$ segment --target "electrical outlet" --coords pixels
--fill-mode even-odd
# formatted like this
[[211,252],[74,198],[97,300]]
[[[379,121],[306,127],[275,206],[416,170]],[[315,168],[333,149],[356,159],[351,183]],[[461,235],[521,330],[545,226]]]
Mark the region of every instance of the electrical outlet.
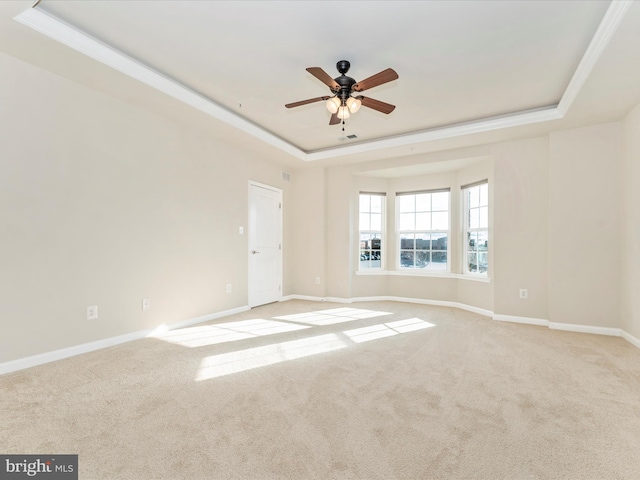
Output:
[[244,228],[245,227],[241,226],[239,228],[239,235],[243,235],[244,233]]
[[528,297],[528,290],[526,289],[520,289],[519,292],[519,298],[522,299],[527,299]]
[[98,319],[98,308],[97,304],[92,306],[87,306],[87,320],[94,320]]
[[227,293],[231,293],[232,291],[232,284],[227,284],[226,287],[226,291]]
[[143,311],[148,310],[151,308],[150,301],[150,299],[142,299],[142,309]]
[[320,284],[320,277],[315,277],[315,284],[318,285]]

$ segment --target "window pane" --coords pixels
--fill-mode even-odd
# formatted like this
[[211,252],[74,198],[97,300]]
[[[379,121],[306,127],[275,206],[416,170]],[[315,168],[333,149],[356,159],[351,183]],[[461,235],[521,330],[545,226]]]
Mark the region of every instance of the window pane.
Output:
[[431,268],[434,270],[447,270],[447,234],[439,234],[435,233],[431,235],[432,252],[431,259]]
[[429,250],[430,248],[430,234],[420,233],[422,234],[416,234],[415,237],[416,237],[415,246],[416,250]]
[[370,228],[368,229],[378,231],[382,230],[382,215],[380,214],[372,213],[371,216]]
[[476,187],[472,187],[468,189],[469,197],[469,207],[471,208],[478,207],[479,205],[479,188],[477,185]]
[[411,212],[415,211],[415,195],[402,195],[398,197],[400,204],[400,212]]
[[480,205],[484,206],[488,205],[488,184],[484,184],[479,186],[480,190]]
[[428,268],[430,263],[430,252],[428,251],[417,251],[415,255],[415,267],[418,268]]
[[468,271],[473,273],[478,271],[477,264],[477,254],[473,253],[468,253],[467,256],[467,267]]
[[477,233],[477,250],[480,251],[484,251],[484,252],[488,251],[488,233],[485,231],[480,231],[478,232]]
[[449,219],[448,212],[436,212],[432,214],[432,230],[448,230],[448,223]]
[[361,194],[359,200],[360,210],[358,211],[363,212],[369,212],[370,210],[370,195]]
[[404,250],[405,249],[409,249],[413,250],[415,247],[414,234],[401,234],[400,237],[400,248]]
[[378,195],[372,195],[370,199],[371,206],[371,210],[369,211],[376,213],[381,213],[382,211],[382,196]]
[[415,213],[401,213],[400,218],[399,229],[402,231],[411,230],[415,230]]
[[440,192],[432,194],[432,211],[448,211],[449,207],[449,192]]
[[432,254],[431,268],[434,270],[447,270],[447,251],[433,251]]
[[472,229],[481,227],[480,226],[479,213],[479,208],[469,209],[469,228],[473,228]]
[[488,207],[481,207],[479,210],[479,227],[482,228],[488,228]]
[[488,257],[487,253],[478,253],[478,272],[480,273],[484,273],[487,271],[488,261],[487,262]]
[[446,251],[447,249],[447,235],[445,234],[441,234],[435,233],[430,236],[432,237],[431,238],[432,250]]
[[360,226],[360,230],[370,230],[370,215],[367,213],[360,213],[360,220],[359,218]]
[[371,248],[373,253],[377,255],[378,257],[380,256],[381,248],[381,240],[379,234],[374,234],[373,236],[372,234],[371,244]]
[[416,222],[415,229],[418,230],[430,230],[431,228],[431,213],[417,213],[416,216]]
[[412,251],[401,251],[400,254],[400,266],[402,267],[409,268],[413,268],[414,264],[414,252]]
[[431,211],[431,194],[419,194],[415,196],[416,198],[416,211],[421,212]]
[[476,250],[477,236],[478,235],[474,232],[468,232],[467,235],[467,239],[468,251],[472,251]]

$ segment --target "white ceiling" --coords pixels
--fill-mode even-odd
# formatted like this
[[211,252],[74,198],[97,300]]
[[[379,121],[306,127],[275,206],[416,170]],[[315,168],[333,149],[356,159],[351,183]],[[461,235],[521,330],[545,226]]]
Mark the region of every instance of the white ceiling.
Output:
[[[426,151],[537,134],[554,129],[621,118],[640,98],[640,4],[603,1],[338,1],[78,1],[42,0],[34,10],[54,17],[147,67],[150,75],[160,74],[174,81],[169,83],[195,97],[198,104],[176,105],[175,97],[187,98],[174,89],[171,98],[16,22],[12,17],[30,9],[32,1],[3,2],[0,7],[0,50],[123,100],[181,121],[200,122],[205,129],[224,122],[240,140],[248,135],[256,148],[263,144],[268,155],[282,150],[296,162],[327,160],[350,162],[410,155]],[[399,80],[365,91],[364,95],[396,105],[396,110],[388,116],[364,107],[342,125],[328,126],[329,114],[322,102],[287,110],[283,104],[329,94],[329,88],[304,70],[313,65],[336,77],[335,63],[343,58],[352,62],[349,74],[358,81],[390,66],[398,72]],[[355,133],[357,140],[343,139]]]

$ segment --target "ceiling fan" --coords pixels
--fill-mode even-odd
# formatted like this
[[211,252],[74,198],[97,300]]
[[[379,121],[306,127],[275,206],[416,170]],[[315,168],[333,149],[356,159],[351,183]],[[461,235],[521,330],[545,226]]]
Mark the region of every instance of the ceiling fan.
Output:
[[310,67],[306,70],[330,88],[332,96],[323,96],[287,104],[285,108],[292,108],[320,101],[325,101],[326,107],[332,115],[328,125],[344,123],[344,119],[349,118],[350,114],[358,111],[361,105],[388,115],[395,109],[394,105],[360,95],[354,96],[354,93],[360,92],[381,85],[399,78],[398,74],[391,68],[382,71],[359,82],[346,75],[350,67],[350,61],[342,60],[335,65],[341,75],[333,79],[321,67]]

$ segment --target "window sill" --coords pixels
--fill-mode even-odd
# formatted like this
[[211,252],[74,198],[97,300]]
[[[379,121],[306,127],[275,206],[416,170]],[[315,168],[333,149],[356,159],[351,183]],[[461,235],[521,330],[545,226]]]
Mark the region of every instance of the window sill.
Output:
[[474,281],[484,283],[491,283],[491,277],[486,276],[467,274],[462,274],[447,272],[435,273],[437,272],[407,271],[403,270],[395,271],[376,269],[371,269],[371,271],[363,270],[358,270],[354,273],[359,276],[378,276],[382,275],[389,276],[406,276],[421,277],[442,278],[466,280]]

